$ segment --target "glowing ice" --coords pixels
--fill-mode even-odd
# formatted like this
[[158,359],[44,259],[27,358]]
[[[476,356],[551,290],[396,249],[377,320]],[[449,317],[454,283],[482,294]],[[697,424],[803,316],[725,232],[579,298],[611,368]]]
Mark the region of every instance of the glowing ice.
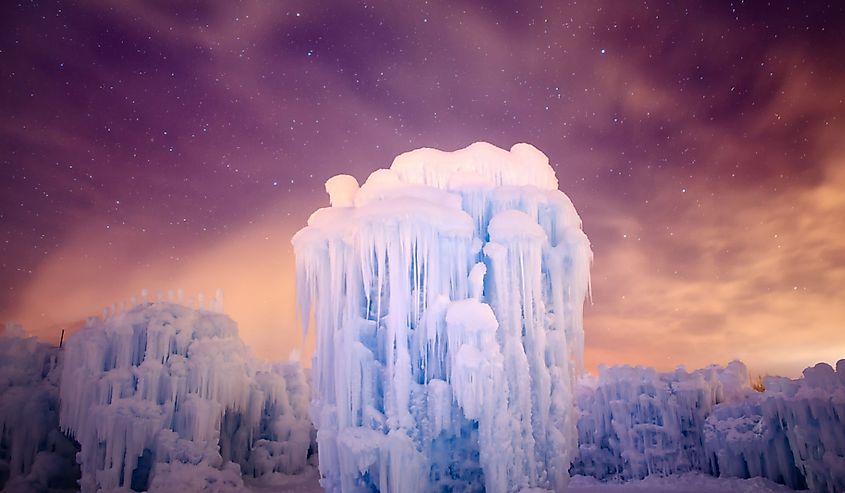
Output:
[[0,333],[0,491],[17,492],[71,490],[75,487],[75,476],[80,471],[75,463],[76,448],[58,429],[60,350],[27,335],[22,327],[9,323]]
[[700,471],[716,476],[747,478],[761,476],[795,489],[817,491],[845,491],[845,427],[842,422],[845,411],[845,360],[839,360],[835,369],[824,363],[805,369],[803,378],[792,380],[780,377],[767,377],[764,381],[765,393],[751,390],[747,370],[741,362],[733,362],[723,369],[713,366],[689,373],[681,369],[667,373],[659,373],[652,369],[621,367],[603,369],[596,381],[585,380],[576,393],[581,415],[578,423],[579,451],[571,472],[603,479],[640,479],[650,475],[664,476]]
[[517,144],[507,151],[482,142],[451,153],[423,148],[397,156],[390,168],[374,171],[362,186],[345,174],[333,178],[325,184],[333,207],[317,210],[293,240],[297,265],[298,302],[304,322],[314,313],[318,341],[313,370],[312,419],[317,426],[322,484],[329,491],[350,491],[373,486],[384,492],[455,490],[481,486],[492,492],[564,487],[576,445],[573,382],[582,365],[583,344],[582,307],[588,288],[591,251],[572,203],[560,190],[547,156],[529,144]]
[[268,365],[258,361],[238,337],[235,323],[225,315],[167,303],[143,304],[106,319],[92,319],[87,326],[68,340],[63,356],[60,426],[80,443],[79,461],[82,471],[81,490],[190,491],[243,491],[242,474],[257,477],[276,472],[297,473],[304,469],[311,440],[311,428],[307,415],[308,388],[299,365]]

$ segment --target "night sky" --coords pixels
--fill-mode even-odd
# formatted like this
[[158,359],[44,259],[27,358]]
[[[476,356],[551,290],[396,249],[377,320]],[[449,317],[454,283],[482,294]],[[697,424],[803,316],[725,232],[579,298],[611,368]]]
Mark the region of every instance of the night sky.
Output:
[[322,184],[333,174],[351,173],[361,181],[401,152],[424,146],[453,150],[483,139],[504,148],[529,141],[550,156],[562,188],[576,204],[594,248],[593,297],[585,316],[588,366],[624,363],[693,368],[741,357],[755,373],[798,374],[806,365],[845,357],[845,6],[842,2],[421,2],[175,2],[163,1],[5,2],[0,7],[0,319],[20,321],[32,333],[56,343],[60,332],[141,291],[183,287],[189,295],[224,288],[227,307],[249,345],[263,358],[279,359],[305,343],[294,318],[291,237],[313,210],[329,203]]

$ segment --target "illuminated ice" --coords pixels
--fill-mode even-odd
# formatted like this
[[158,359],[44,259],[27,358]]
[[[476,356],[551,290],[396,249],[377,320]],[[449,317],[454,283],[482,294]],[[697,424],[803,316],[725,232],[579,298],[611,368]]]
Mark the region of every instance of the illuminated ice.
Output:
[[10,323],[0,333],[0,491],[21,492],[56,491],[73,489],[79,470],[74,461],[76,450],[73,444],[58,429],[60,350],[27,335],[21,326]]
[[572,203],[561,191],[547,156],[529,144],[516,144],[509,152],[484,142],[451,153],[423,148],[397,156],[390,168],[377,170],[359,187],[355,178],[341,174],[326,183],[332,207],[317,210],[293,240],[296,255],[298,299],[302,320],[315,319],[317,343],[313,369],[312,418],[318,431],[321,483],[329,491],[357,491],[375,488],[383,492],[401,492],[480,489],[495,493],[533,488],[562,489],[568,480],[570,460],[577,449],[573,384],[582,367],[583,343],[582,308],[589,286],[590,247]]
[[170,491],[243,491],[242,475],[258,477],[274,473],[298,473],[304,469],[311,442],[311,428],[307,414],[308,390],[304,375],[296,364],[269,365],[258,361],[238,337],[235,323],[224,314],[167,303],[143,304],[104,319],[94,319],[67,341],[62,360],[60,426],[80,443],[81,488],[84,493],[101,490]]
[[667,373],[659,373],[652,369],[626,367],[604,368],[596,380],[585,379],[576,392],[579,409],[579,453],[573,462],[572,473],[604,479],[640,479],[650,476],[665,476],[700,471],[716,476],[745,478],[764,477],[792,488],[820,492],[845,491],[845,362],[840,359],[835,369],[824,362],[805,370],[802,378],[794,380],[778,377],[764,378],[765,392],[753,391],[749,384],[748,372],[741,362],[733,362],[723,369],[714,366],[688,373],[682,369]]
[[733,362],[725,368],[710,367],[689,373],[681,369],[666,373],[659,373],[652,368],[626,367],[601,368],[597,380],[585,378],[576,394],[581,413],[578,424],[579,436],[579,453],[574,462],[572,473],[593,476],[600,479],[642,479],[650,475],[662,476],[693,471],[709,471],[705,443],[705,421],[720,403],[739,401],[752,393],[746,368],[741,362]]

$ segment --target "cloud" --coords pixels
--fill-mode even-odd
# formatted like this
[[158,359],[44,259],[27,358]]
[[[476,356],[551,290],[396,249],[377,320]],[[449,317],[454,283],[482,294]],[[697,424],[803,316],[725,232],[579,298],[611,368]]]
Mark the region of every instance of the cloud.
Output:
[[[107,241],[96,241],[105,234],[94,226],[80,226],[62,249],[55,252],[42,263],[23,294],[21,302],[11,316],[31,333],[51,342],[57,342],[62,328],[74,332],[87,317],[99,315],[104,307],[127,302],[133,297],[140,299],[141,289],[148,289],[153,300],[156,292],[183,289],[187,298],[194,298],[203,293],[208,300],[218,287],[224,290],[226,311],[238,324],[241,337],[260,357],[270,360],[285,359],[291,350],[297,349],[309,356],[313,346],[313,336],[305,339],[295,316],[293,303],[294,277],[290,238],[296,227],[289,224],[287,215],[276,213],[247,226],[237,228],[224,238],[206,245],[175,249],[170,257],[162,257],[155,242],[133,245],[136,239],[131,232],[117,229]],[[150,250],[155,255],[145,255],[144,250]]]
[[[703,162],[742,162],[749,150],[747,142],[760,142],[760,147],[752,147],[760,160],[784,161],[781,143],[766,146],[781,125],[792,126],[807,122],[802,134],[808,139],[801,144],[812,179],[801,175],[794,164],[775,166],[773,173],[762,174],[757,181],[721,179],[718,183],[691,179],[682,191],[673,177],[656,186],[647,207],[594,217],[600,224],[594,277],[595,306],[588,310],[587,347],[612,360],[670,368],[675,365],[697,366],[739,357],[751,365],[753,371],[794,375],[818,360],[833,362],[845,356],[845,306],[840,302],[845,281],[845,171],[845,147],[837,136],[844,130],[829,111],[837,106],[837,89],[798,76],[784,79],[779,95],[758,110],[750,137],[716,129],[711,141],[721,143],[716,152],[721,159],[710,159],[705,152]],[[708,135],[703,127],[694,133]]]

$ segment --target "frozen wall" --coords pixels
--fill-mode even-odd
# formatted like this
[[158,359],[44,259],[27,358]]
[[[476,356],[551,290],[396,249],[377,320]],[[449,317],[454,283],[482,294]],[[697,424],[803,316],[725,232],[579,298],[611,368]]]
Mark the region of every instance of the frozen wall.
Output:
[[585,380],[577,391],[580,416],[578,421],[579,453],[573,462],[572,473],[606,479],[637,479],[652,475],[666,475],[698,470],[712,475],[745,478],[761,476],[796,489],[808,489],[820,492],[845,491],[845,360],[841,360],[835,370],[825,363],[805,370],[803,378],[793,380],[773,376],[764,380],[766,391],[761,394],[750,389],[747,371],[742,363],[734,362],[725,368],[711,367],[690,373],[680,370],[669,373],[658,373],[651,369],[623,367],[602,369],[596,381]]
[[361,187],[351,175],[336,176],[325,183],[332,207],[317,210],[293,240],[297,266],[297,288],[302,319],[316,321],[317,349],[314,358],[312,416],[317,427],[322,485],[329,491],[354,491],[376,487],[383,493],[486,488],[490,492],[514,491],[530,487],[561,489],[568,480],[569,461],[577,450],[572,385],[582,365],[583,344],[582,307],[588,288],[591,251],[572,203],[561,191],[547,157],[529,144],[517,144],[507,151],[482,142],[452,153],[423,148],[397,156],[390,169],[375,170]]
[[839,360],[835,370],[825,362],[804,370],[803,377],[795,380],[779,377],[769,377],[764,380],[766,391],[741,401],[728,402],[717,407],[705,424],[706,449],[710,460],[710,472],[714,474],[740,477],[763,476],[796,489],[837,492],[845,491],[845,360]]
[[235,323],[223,314],[162,302],[146,303],[102,319],[94,319],[66,342],[63,358],[60,423],[62,428],[79,442],[83,492],[121,488],[139,491],[242,491],[242,474],[258,477],[272,472],[295,473],[304,469],[311,444],[311,428],[307,411],[307,383],[298,365],[268,365],[258,361],[238,338]]
[[601,368],[597,380],[584,379],[576,395],[581,414],[578,421],[579,453],[572,465],[573,474],[589,475],[602,479],[641,479],[651,474],[666,475],[697,470],[707,470],[707,455],[704,448],[704,423],[717,404],[728,399],[738,400],[751,392],[746,367],[737,361],[725,368],[711,367],[690,373],[681,369],[668,373],[659,373],[650,368],[626,367]]
[[59,430],[59,350],[26,334],[20,326],[8,324],[0,336],[0,491],[43,491],[65,489],[73,489],[80,469],[75,464],[76,447]]

